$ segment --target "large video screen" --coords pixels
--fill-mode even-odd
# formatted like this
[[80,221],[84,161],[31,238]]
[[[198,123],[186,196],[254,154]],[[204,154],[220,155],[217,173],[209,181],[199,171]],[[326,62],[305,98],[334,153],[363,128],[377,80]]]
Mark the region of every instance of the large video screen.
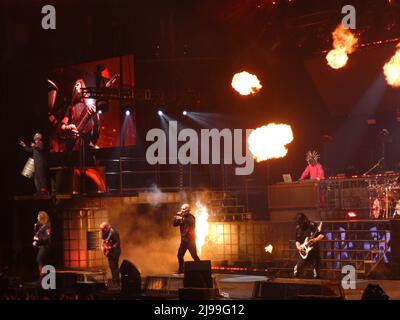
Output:
[[[81,137],[85,134],[91,146],[97,149],[124,146],[134,146],[136,142],[135,110],[130,109],[129,118],[124,117],[123,113],[126,108],[133,107],[133,102],[125,96],[121,101],[116,94],[120,88],[130,89],[133,93],[134,83],[134,55],[121,56],[64,67],[55,68],[48,76],[48,110],[50,129],[50,152],[63,152],[68,151],[68,143],[72,138],[71,130],[65,130],[66,125],[85,124],[85,132],[80,132]],[[90,115],[90,120],[82,111],[82,107],[95,106],[97,111]],[[93,92],[99,93],[94,96],[89,94]],[[109,91],[115,94],[110,98]],[[106,98],[100,95],[106,93]]]

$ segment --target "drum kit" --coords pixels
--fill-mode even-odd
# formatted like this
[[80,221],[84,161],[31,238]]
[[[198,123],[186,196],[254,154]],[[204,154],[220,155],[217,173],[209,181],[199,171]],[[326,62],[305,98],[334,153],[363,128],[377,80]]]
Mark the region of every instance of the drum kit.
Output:
[[381,183],[376,180],[369,180],[370,210],[370,217],[373,219],[388,219],[396,215],[400,215],[400,175],[393,180],[386,180]]

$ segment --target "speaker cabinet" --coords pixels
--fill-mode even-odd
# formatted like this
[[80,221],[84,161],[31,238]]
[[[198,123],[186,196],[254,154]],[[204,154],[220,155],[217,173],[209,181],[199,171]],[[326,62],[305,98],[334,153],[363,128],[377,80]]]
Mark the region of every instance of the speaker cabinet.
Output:
[[123,260],[123,261],[120,267],[121,281],[121,293],[125,295],[137,295],[141,294],[141,274],[138,268],[131,262],[127,260]]
[[185,262],[184,269],[184,288],[213,288],[213,283],[211,273],[211,260],[205,260],[202,261]]

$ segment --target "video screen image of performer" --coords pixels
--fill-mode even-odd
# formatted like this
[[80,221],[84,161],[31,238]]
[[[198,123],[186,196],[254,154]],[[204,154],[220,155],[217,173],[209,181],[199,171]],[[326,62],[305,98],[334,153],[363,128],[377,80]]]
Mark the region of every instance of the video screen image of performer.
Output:
[[46,172],[47,168],[46,152],[45,147],[43,141],[43,137],[41,133],[36,133],[33,137],[33,142],[28,146],[22,141],[19,143],[25,150],[33,155],[34,165],[34,182],[37,194],[48,194],[47,183],[47,176]]
[[112,287],[118,287],[120,282],[119,269],[119,260],[121,253],[121,249],[119,232],[112,226],[108,222],[103,222],[100,226],[102,237],[103,242],[102,247],[104,255],[107,257],[112,276]]
[[51,225],[50,220],[48,215],[45,211],[41,211],[38,213],[37,222],[34,226],[34,230],[33,245],[37,250],[36,263],[37,261],[40,278],[43,276],[42,270],[43,266],[47,265],[49,262],[49,258],[51,242]]
[[173,227],[180,227],[181,240],[177,255],[178,259],[179,268],[177,273],[183,273],[184,267],[184,255],[188,249],[194,261],[200,261],[200,258],[198,257],[196,245],[196,235],[195,231],[196,225],[196,220],[194,216],[190,212],[190,208],[189,204],[183,204],[181,207],[181,211],[176,214],[174,218]]
[[65,134],[66,144],[66,151],[71,155],[73,151],[79,151],[79,164],[82,168],[86,165],[94,165],[93,150],[99,137],[100,132],[99,119],[95,105],[89,105],[82,96],[82,89],[85,88],[85,84],[83,80],[77,80],[73,88],[71,105],[67,109],[65,116],[61,122],[61,131]]
[[319,242],[325,237],[321,232],[321,228],[322,224],[317,225],[316,223],[310,221],[304,213],[299,213],[296,218],[296,247],[298,251],[298,256],[297,263],[294,268],[293,276],[296,278],[301,276],[305,267],[311,265],[313,269],[313,275],[314,279],[320,279],[320,269],[321,259],[320,255]]
[[308,164],[304,171],[303,172],[300,178],[300,180],[304,180],[308,178],[312,180],[321,180],[325,179],[323,166],[318,162],[319,157],[320,157],[318,153],[315,151],[308,151],[306,155],[306,160]]

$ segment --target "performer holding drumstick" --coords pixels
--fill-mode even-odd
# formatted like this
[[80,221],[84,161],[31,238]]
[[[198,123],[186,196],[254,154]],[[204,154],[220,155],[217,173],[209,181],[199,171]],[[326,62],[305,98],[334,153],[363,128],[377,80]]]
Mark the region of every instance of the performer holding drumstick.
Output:
[[42,142],[43,137],[41,133],[36,133],[33,138],[33,141],[29,147],[22,141],[19,142],[20,146],[22,146],[25,150],[25,151],[29,152],[33,154],[34,166],[34,182],[36,189],[36,194],[46,194],[48,193],[46,177],[46,171],[47,163],[45,153],[45,149],[43,141]]

